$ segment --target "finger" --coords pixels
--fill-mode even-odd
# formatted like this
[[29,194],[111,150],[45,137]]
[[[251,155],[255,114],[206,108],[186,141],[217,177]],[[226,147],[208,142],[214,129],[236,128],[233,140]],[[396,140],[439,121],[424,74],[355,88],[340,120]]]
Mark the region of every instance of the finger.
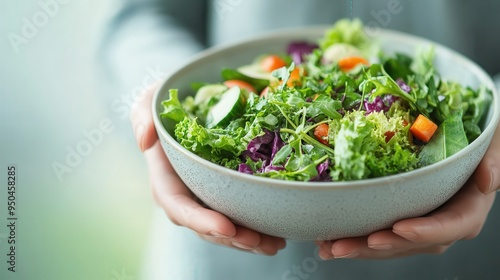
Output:
[[258,254],[269,255],[275,255],[278,251],[286,246],[284,239],[270,236],[264,234],[260,234],[256,232],[240,226],[237,226],[236,232],[237,231],[236,235],[232,238],[219,238],[211,236],[205,235],[199,235],[204,239],[210,242],[229,247]]
[[261,238],[260,234],[256,232],[241,226],[236,226],[236,235],[232,238],[231,243],[233,246],[244,250],[253,250],[257,248],[261,242]]
[[277,254],[278,251],[286,247],[286,241],[282,238],[261,234],[261,238],[260,236],[261,241],[260,243],[254,252],[257,253],[267,255],[273,255]]
[[143,152],[151,147],[156,141],[157,137],[152,115],[151,106],[154,90],[147,90],[138,98],[134,104],[131,109],[130,118],[133,130],[139,149]]
[[235,226],[228,218],[221,214],[212,210],[205,208],[195,201],[194,195],[188,189],[177,175],[166,157],[158,140],[150,149],[145,152],[145,156],[148,163],[150,174],[152,190],[154,196],[159,205],[164,209],[167,215],[175,224],[187,227],[199,233],[228,238],[234,236],[236,232]]
[[[404,239],[387,230],[376,233],[378,234],[387,236],[363,237],[351,238],[338,240],[333,243],[331,249],[334,258],[375,259],[386,259],[426,253],[431,254],[439,254],[444,252],[450,245],[432,244],[418,244]],[[385,245],[389,243],[391,247],[373,248],[369,247],[372,245],[379,244]],[[369,240],[374,238],[377,242]],[[383,243],[378,243],[379,240]]]
[[500,185],[500,173],[498,168],[500,168],[500,127],[498,127],[494,135],[490,145],[484,157],[480,163],[474,174],[474,178],[477,183],[478,187],[483,193],[487,194],[499,189]]
[[399,252],[421,250],[424,252],[437,253],[441,253],[438,248],[447,248],[455,242],[453,241],[446,242],[442,244],[437,242],[423,243],[417,243],[406,239],[396,234],[390,230],[385,230],[376,232],[368,236],[367,242],[369,248],[375,251],[390,251]]
[[404,220],[396,223],[393,227],[393,232],[402,237],[411,241],[419,243],[446,244],[457,240],[473,238],[477,236],[482,228],[488,213],[493,203],[495,194],[494,193],[486,196],[480,192],[473,180],[470,180],[452,199],[436,211],[425,217]]
[[236,225],[236,235],[232,239],[231,244],[235,247],[245,250],[250,250],[256,253],[264,254],[269,255],[273,255],[277,253],[277,251],[285,247],[287,243],[281,238],[271,236],[254,231],[242,226]]
[[341,239],[333,242],[331,249],[331,253],[334,258],[357,258],[360,254],[363,248],[367,247],[366,237],[355,237],[353,238]]
[[334,257],[331,251],[333,241],[317,241],[315,242],[319,249],[318,254],[321,259],[326,260],[330,259]]

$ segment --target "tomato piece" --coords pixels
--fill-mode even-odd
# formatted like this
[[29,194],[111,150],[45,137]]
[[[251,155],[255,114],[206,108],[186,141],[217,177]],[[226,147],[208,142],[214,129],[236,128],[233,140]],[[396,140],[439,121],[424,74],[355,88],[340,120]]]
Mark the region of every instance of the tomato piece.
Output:
[[286,62],[280,57],[277,55],[268,55],[261,60],[261,66],[263,70],[267,72],[271,72],[275,70],[286,66]]
[[251,92],[255,93],[257,92],[253,86],[247,82],[239,80],[228,80],[223,83],[223,84],[229,88],[236,86],[237,86],[241,89],[243,89],[247,91],[247,92]]
[[329,145],[328,139],[328,135],[329,125],[325,123],[323,123],[315,127],[314,132],[313,134],[318,141],[325,145]]

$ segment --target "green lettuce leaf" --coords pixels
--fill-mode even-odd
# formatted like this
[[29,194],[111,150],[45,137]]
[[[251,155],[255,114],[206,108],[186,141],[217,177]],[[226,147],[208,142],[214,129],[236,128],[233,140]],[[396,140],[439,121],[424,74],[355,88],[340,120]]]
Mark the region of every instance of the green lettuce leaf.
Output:
[[[331,136],[334,137],[335,152],[334,157],[335,165],[331,175],[334,180],[354,180],[375,177],[385,176],[411,170],[417,168],[418,161],[414,146],[409,142],[408,135],[409,126],[404,126],[404,119],[408,118],[408,113],[398,109],[394,109],[389,112],[390,117],[388,117],[381,112],[377,112],[366,115],[361,111],[354,111],[339,121],[333,121],[330,125],[333,129]],[[393,132],[394,134],[391,139],[387,142],[386,132]]]
[[170,89],[169,92],[169,99],[167,100],[162,101],[162,105],[164,109],[159,115],[163,118],[169,118],[177,122],[178,122],[184,119],[187,115],[187,114],[178,98],[178,90],[176,89]]
[[319,41],[320,48],[324,50],[330,46],[337,43],[345,43],[350,44],[361,49],[367,46],[369,42],[369,38],[365,33],[364,27],[360,19],[355,19],[354,20],[348,19],[343,19],[338,21],[329,29],[325,33],[323,39]]
[[213,162],[232,169],[236,169],[238,165],[241,161],[238,157],[242,151],[246,149],[246,146],[242,140],[246,133],[242,127],[235,130],[213,129],[206,128],[197,123],[197,119],[185,118],[176,125],[174,132],[176,137],[181,145],[187,149],[204,158]]

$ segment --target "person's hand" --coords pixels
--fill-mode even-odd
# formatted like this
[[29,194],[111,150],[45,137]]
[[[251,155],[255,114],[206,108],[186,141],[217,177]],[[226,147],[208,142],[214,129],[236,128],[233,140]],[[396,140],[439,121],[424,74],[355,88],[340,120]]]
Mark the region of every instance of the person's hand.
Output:
[[425,253],[440,254],[444,252],[455,242],[459,240],[475,238],[480,232],[494,201],[496,191],[500,186],[500,128],[497,128],[489,149],[473,175],[457,194],[441,207],[426,216],[399,221],[393,225],[392,229],[379,231],[363,237],[341,239],[334,241],[325,241],[317,242],[320,257],[324,259],[341,258],[353,258],[374,259],[393,258]]
[[158,139],[152,118],[151,103],[154,89],[146,92],[133,106],[130,117],[134,132],[139,148],[145,155],[148,165],[152,191],[154,197],[159,206],[163,208],[170,220],[177,225],[187,227],[194,231],[202,238],[214,243],[259,254],[272,255],[287,245],[284,239],[266,235],[232,223],[229,219],[220,213],[204,207],[183,183],[174,170],[164,152]]

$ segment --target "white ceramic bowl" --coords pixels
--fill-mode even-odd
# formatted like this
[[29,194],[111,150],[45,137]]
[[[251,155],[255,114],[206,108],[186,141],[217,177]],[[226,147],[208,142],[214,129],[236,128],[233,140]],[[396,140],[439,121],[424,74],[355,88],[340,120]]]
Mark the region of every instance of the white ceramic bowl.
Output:
[[493,90],[493,100],[483,133],[465,149],[438,163],[409,172],[380,178],[346,182],[295,182],[257,177],[224,168],[201,158],[182,147],[171,135],[174,122],[161,120],[158,115],[162,110],[161,101],[167,99],[169,89],[178,87],[180,99],[192,93],[190,83],[199,81],[220,82],[220,69],[227,67],[235,68],[248,63],[261,53],[284,52],[288,43],[297,40],[306,40],[314,42],[323,35],[328,25],[268,33],[238,43],[211,48],[201,53],[170,76],[156,93],[153,100],[153,108],[155,125],[164,150],[178,174],[193,193],[213,209],[224,214],[236,223],[266,234],[297,240],[327,240],[364,235],[389,227],[398,220],[424,215],[444,203],[459,190],[476,168],[488,147],[499,119],[500,99],[491,79],[483,70],[470,60],[449,49],[421,38],[396,32],[384,30],[378,34],[381,47],[387,53],[398,51],[413,55],[415,46],[432,44],[436,45],[436,65],[442,76],[475,87],[482,83]]

